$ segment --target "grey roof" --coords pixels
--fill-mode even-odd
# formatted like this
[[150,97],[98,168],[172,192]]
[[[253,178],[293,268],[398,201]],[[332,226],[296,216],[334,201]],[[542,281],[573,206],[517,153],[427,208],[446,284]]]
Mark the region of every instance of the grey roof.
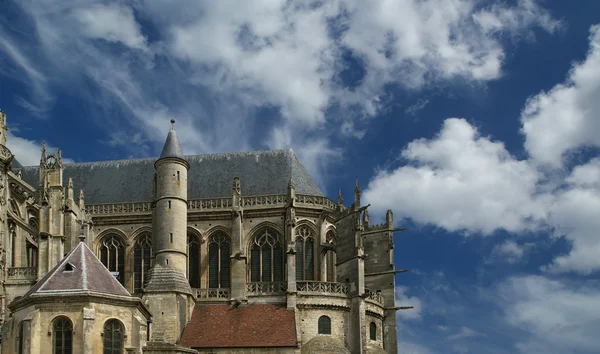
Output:
[[[292,180],[298,194],[324,196],[319,187],[291,149],[184,156],[190,166],[188,177],[188,199],[227,197],[232,196],[232,184],[234,177],[239,177],[243,195],[286,194],[288,182]],[[142,158],[125,160],[64,164],[63,169],[63,182],[72,177],[75,190],[84,189],[86,204],[152,201],[152,190],[155,158]],[[36,188],[39,183],[38,166],[23,167],[22,179]]]
[[[184,158],[184,155],[177,137],[177,135],[173,125],[169,131],[162,151],[160,157],[161,158],[171,157]],[[172,124],[175,122],[172,120]]]
[[79,241],[79,244],[61,261],[26,293],[23,298],[36,294],[45,294],[64,293],[86,291],[124,296],[130,296],[129,292],[116,280],[85,243]]

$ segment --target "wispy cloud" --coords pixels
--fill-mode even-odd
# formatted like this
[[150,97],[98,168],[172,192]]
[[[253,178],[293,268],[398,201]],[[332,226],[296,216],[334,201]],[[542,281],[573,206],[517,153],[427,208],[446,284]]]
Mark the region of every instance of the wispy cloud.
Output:
[[[118,129],[128,135],[141,131],[140,141],[146,141],[151,151],[132,144],[130,154],[140,154],[158,150],[170,117],[177,118],[182,142],[187,153],[226,151],[285,146],[295,148],[313,174],[325,178],[323,167],[332,156],[340,157],[340,149],[331,137],[360,138],[364,132],[360,119],[375,116],[387,103],[385,88],[388,83],[398,83],[410,89],[417,89],[438,81],[459,78],[481,83],[500,77],[504,50],[502,39],[538,27],[553,31],[548,13],[530,0],[514,6],[476,7],[474,1],[417,1],[383,2],[366,12],[364,3],[341,0],[329,2],[247,1],[179,1],[175,7],[171,1],[159,0],[144,3],[129,1],[109,5],[90,0],[66,4],[57,0],[37,0],[13,5],[31,24],[24,35],[39,41],[26,52],[22,45],[17,46],[14,33],[4,27],[0,52],[11,59],[25,75],[24,81],[32,87],[32,98],[20,102],[36,114],[49,110],[52,102],[51,88],[58,87],[89,102],[89,116],[107,133]],[[344,51],[361,60],[365,77],[355,83],[349,83],[342,73],[349,65]],[[505,34],[493,20],[511,18]]]

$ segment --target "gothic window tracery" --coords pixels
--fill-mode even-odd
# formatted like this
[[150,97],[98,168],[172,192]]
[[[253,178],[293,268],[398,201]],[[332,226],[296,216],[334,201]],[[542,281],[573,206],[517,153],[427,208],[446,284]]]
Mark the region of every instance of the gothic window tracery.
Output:
[[261,282],[283,281],[283,248],[277,233],[272,229],[267,227],[258,233],[251,246],[251,282]]
[[188,278],[190,287],[195,288],[200,288],[200,260],[201,244],[199,239],[197,235],[188,232],[187,238],[188,260]]
[[103,354],[122,354],[123,334],[123,329],[121,324],[117,319],[112,319],[105,322],[103,333]]
[[228,237],[223,232],[219,232],[212,235],[208,244],[209,270],[209,288],[229,288],[230,284],[230,242]]
[[70,319],[66,317],[62,316],[54,320],[53,325],[53,346],[54,354],[72,354],[72,339],[73,325]]
[[101,261],[110,272],[118,272],[117,280],[122,284],[124,283],[124,265],[125,247],[121,238],[117,235],[111,234],[104,237],[100,243],[99,249],[100,257],[99,257]]
[[[336,251],[329,249],[325,254],[326,277],[326,281],[331,282],[336,282]],[[326,235],[326,244],[335,246],[336,242],[336,238],[335,235],[332,231],[328,231]]]
[[296,229],[295,245],[296,253],[296,280],[314,280],[314,253],[315,249],[314,244],[315,244],[313,235],[311,229],[305,226],[302,226]]
[[137,293],[141,291],[146,283],[149,270],[150,270],[152,253],[152,239],[150,233],[145,233],[139,236],[134,247],[134,293]]

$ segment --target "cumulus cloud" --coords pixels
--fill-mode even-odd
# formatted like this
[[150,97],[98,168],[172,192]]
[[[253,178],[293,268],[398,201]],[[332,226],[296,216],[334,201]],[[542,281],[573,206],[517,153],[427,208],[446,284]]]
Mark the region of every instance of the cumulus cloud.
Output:
[[465,231],[489,234],[498,229],[517,232],[537,228],[539,223],[547,217],[545,210],[546,197],[537,194],[537,185],[540,175],[527,161],[520,161],[510,155],[502,143],[480,135],[476,128],[463,119],[452,118],[445,121],[439,134],[434,139],[418,139],[408,144],[400,155],[411,163],[391,171],[380,171],[369,183],[363,195],[366,201],[373,204],[374,208],[380,213],[389,208],[400,215],[407,216],[420,223],[436,225],[450,231]]
[[597,283],[580,283],[562,280],[554,280],[541,276],[526,276],[524,277],[512,277],[499,285],[496,290],[500,297],[500,305],[504,310],[504,318],[511,325],[523,331],[526,335],[524,339],[515,344],[521,353],[564,353],[568,352],[595,353],[600,352],[600,343],[597,338],[597,334],[600,329],[600,289]]
[[600,104],[597,99],[600,95],[600,25],[591,27],[589,40],[590,48],[585,60],[579,63],[574,64],[568,75],[566,81],[555,86],[549,92],[542,92],[530,98],[525,105],[521,116],[522,124],[522,131],[526,138],[525,147],[532,158],[536,162],[557,167],[563,167],[565,155],[582,146],[600,146],[596,132],[600,129]]
[[[90,104],[90,116],[107,133],[118,129],[128,135],[141,131],[138,141],[148,142],[144,153],[160,149],[170,116],[176,117],[183,146],[187,153],[234,151],[288,145],[300,153],[313,174],[322,176],[327,159],[339,156],[339,149],[333,145],[333,136],[359,138],[365,133],[360,119],[377,115],[387,104],[386,85],[393,83],[413,89],[458,78],[472,82],[483,83],[501,76],[507,36],[516,36],[537,27],[550,32],[555,30],[551,16],[533,1],[521,1],[514,6],[489,6],[480,0],[417,1],[413,0],[383,1],[373,4],[343,0],[326,2],[308,1],[180,1],[176,6],[165,0],[146,2],[126,1],[116,4],[85,0],[68,5],[56,0],[36,0],[16,4],[20,17],[32,22],[20,32],[39,41],[25,50],[14,31],[3,29],[0,51],[13,60],[25,75],[23,79],[33,88],[32,97],[53,85],[85,100]],[[350,82],[344,73],[347,67],[359,66],[363,74]],[[23,100],[23,105],[33,111],[42,105]]]
[[[527,101],[522,114],[522,130],[526,137],[525,146],[530,156],[526,159],[520,160],[511,155],[502,143],[481,135],[475,127],[463,119],[450,118],[445,121],[438,135],[430,139],[418,139],[408,144],[400,154],[409,164],[390,170],[378,171],[364,192],[364,199],[381,213],[388,208],[421,224],[433,225],[447,230],[488,235],[498,230],[520,233],[531,231],[545,231],[556,237],[566,237],[572,246],[568,254],[559,256],[542,269],[551,272],[563,272],[574,271],[587,274],[600,269],[600,240],[596,236],[600,225],[597,216],[600,211],[600,160],[596,158],[574,167],[571,171],[547,169],[547,164],[562,168],[569,152],[585,146],[600,146],[594,132],[600,128],[597,117],[600,113],[598,102],[600,70],[600,26],[592,26],[590,39],[590,50],[586,59],[573,67],[566,82],[555,86],[549,93],[542,92]],[[515,262],[523,256],[523,249],[512,241],[498,246],[492,252],[492,257],[506,255],[508,262]]]

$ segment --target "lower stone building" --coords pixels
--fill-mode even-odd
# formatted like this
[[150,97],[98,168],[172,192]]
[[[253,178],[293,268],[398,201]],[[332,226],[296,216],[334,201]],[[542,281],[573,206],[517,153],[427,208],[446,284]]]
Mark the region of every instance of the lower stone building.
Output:
[[395,292],[394,231],[392,211],[388,211],[383,224],[373,225],[369,221],[368,206],[361,205],[358,181],[354,187],[352,204],[346,206],[341,191],[336,202],[326,198],[292,150],[282,150],[184,156],[172,124],[159,159],[152,158],[63,164],[60,149],[51,155],[43,147],[39,166],[22,166],[6,146],[6,115],[0,112],[0,312],[2,354],[139,353],[397,353]]

